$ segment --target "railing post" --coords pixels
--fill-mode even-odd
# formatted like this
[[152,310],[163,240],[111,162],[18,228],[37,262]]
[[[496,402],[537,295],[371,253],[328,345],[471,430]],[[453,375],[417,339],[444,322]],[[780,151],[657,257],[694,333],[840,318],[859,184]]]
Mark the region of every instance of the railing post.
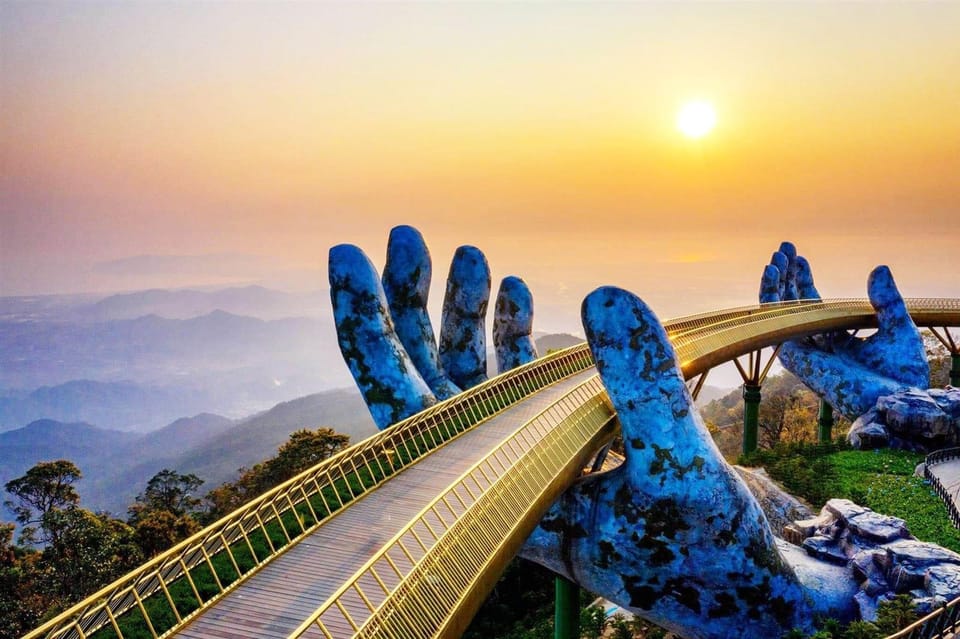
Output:
[[955,353],[951,355],[952,363],[950,373],[950,384],[955,387],[960,387],[960,353]]
[[743,433],[742,452],[746,454],[756,451],[758,443],[759,406],[761,399],[761,386],[752,384],[744,383],[743,388],[744,409],[743,420]]
[[832,428],[834,424],[833,412],[833,408],[825,399],[821,398],[820,400],[818,420],[818,443],[830,443],[832,440]]
[[580,589],[578,585],[562,576],[555,576],[555,604],[554,639],[579,639],[579,593]]

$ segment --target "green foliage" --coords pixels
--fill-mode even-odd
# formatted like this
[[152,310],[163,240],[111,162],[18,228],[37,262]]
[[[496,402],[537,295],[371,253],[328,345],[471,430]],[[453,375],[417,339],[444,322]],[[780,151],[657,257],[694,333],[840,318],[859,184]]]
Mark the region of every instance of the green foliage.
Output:
[[740,458],[737,463],[747,466],[764,466],[770,475],[782,483],[789,493],[800,496],[817,505],[821,505],[830,498],[837,496],[831,492],[837,479],[837,471],[825,455],[845,448],[843,443],[817,444],[802,442],[793,444],[780,444],[771,450],[761,449]]
[[136,497],[136,502],[130,509],[130,513],[134,522],[140,513],[155,511],[164,511],[177,516],[183,515],[193,512],[200,505],[201,501],[195,494],[196,489],[203,485],[203,480],[193,474],[181,474],[169,469],[163,469],[157,473],[150,479],[144,492]]
[[878,607],[876,626],[886,635],[892,634],[918,620],[919,616],[911,596],[906,594],[901,594],[890,600],[881,601]]
[[598,605],[591,605],[581,610],[580,619],[580,627],[582,639],[598,639],[602,636],[607,624],[607,617],[606,612],[602,606]]
[[[70,461],[63,459],[50,462],[40,462],[28,470],[25,475],[7,482],[4,489],[17,499],[3,502],[14,513],[17,521],[24,526],[20,539],[20,544],[46,543],[52,541],[49,530],[44,528],[42,521],[45,515],[52,510],[76,506],[79,502],[79,496],[73,485],[81,476],[80,470]],[[40,524],[39,529],[31,524]]]
[[104,514],[95,514],[75,506],[63,509],[55,508],[45,513],[41,526],[51,532],[51,541],[43,552],[38,564],[43,573],[41,580],[42,588],[58,604],[63,607],[78,600],[105,585],[141,562],[143,555],[133,538],[133,529],[127,525]]
[[338,433],[329,428],[321,428],[314,431],[303,429],[293,432],[286,443],[278,449],[277,455],[248,469],[240,469],[240,476],[236,481],[227,483],[209,492],[206,498],[209,505],[207,520],[213,521],[235,510],[244,504],[299,473],[308,469],[349,446],[349,437]]
[[552,631],[554,596],[554,573],[538,565],[516,557],[510,564],[464,634],[465,639],[515,638],[536,636],[537,629],[549,625]]
[[128,523],[134,527],[134,538],[146,557],[151,557],[169,548],[199,530],[200,525],[192,516],[202,501],[193,494],[204,481],[192,474],[185,475],[169,469],[163,469],[150,479],[144,492],[136,497],[136,501],[129,509]]
[[841,639],[881,639],[884,635],[877,626],[872,623],[863,621],[854,621],[848,625]]
[[633,639],[634,634],[632,625],[622,613],[615,613],[609,621],[609,625],[612,631],[611,635],[612,639]]
[[790,492],[819,508],[830,498],[845,498],[882,513],[894,515],[904,519],[910,532],[920,539],[932,542],[960,552],[960,531],[953,527],[943,503],[924,480],[913,475],[916,465],[923,461],[923,454],[893,449],[866,451],[850,450],[843,442],[826,445],[798,444],[778,447],[771,451],[765,449],[740,459],[745,465],[761,465]]
[[838,639],[842,633],[842,627],[839,621],[834,618],[828,618],[817,624],[822,628],[822,632],[825,632],[832,636],[834,639]]

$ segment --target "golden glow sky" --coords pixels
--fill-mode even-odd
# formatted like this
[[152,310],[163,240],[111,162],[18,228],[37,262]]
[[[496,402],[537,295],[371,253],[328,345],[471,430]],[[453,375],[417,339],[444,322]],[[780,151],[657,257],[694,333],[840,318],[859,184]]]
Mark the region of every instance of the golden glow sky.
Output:
[[[599,284],[620,284],[642,295],[664,316],[754,301],[760,269],[781,239],[793,239],[812,262],[821,292],[830,296],[862,295],[869,268],[887,262],[907,295],[960,295],[960,3],[532,4],[86,3],[0,3],[0,180],[0,294],[96,291],[254,280],[323,287],[327,247],[345,241],[360,244],[381,265],[388,228],[404,222],[420,227],[431,246],[439,280],[457,244],[473,243],[486,251],[496,278],[515,273],[530,282],[546,329],[553,309],[576,316],[582,295]],[[102,263],[140,255],[209,256],[224,256],[235,268],[160,271],[105,268]],[[712,101],[718,113],[717,129],[701,140],[688,140],[673,125],[682,102],[696,98]]]

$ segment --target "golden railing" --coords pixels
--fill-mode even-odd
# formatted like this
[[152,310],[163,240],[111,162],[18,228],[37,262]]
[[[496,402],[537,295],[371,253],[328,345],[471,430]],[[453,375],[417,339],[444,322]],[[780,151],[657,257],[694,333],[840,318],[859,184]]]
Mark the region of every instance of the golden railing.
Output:
[[[125,639],[123,614],[136,616],[133,624],[146,629],[154,639],[180,627],[332,515],[420,457],[487,420],[531,394],[592,366],[592,358],[584,343],[554,353],[496,377],[394,425],[311,468],[257,498],[102,589],[26,635],[24,639],[44,638],[85,638],[93,635]],[[177,596],[177,591],[186,591],[186,598]]]
[[[593,433],[581,431],[575,435],[583,447],[570,449],[570,466],[558,470],[559,461],[552,461],[555,474],[545,473],[545,464],[551,453],[541,451],[542,444],[527,447],[522,456],[514,450],[514,461],[491,482],[493,468],[485,460],[466,473],[389,542],[289,637],[397,637],[459,636],[509,560],[553,500],[611,430],[611,421],[598,420],[599,411],[582,415],[571,412],[551,434],[592,424]],[[827,331],[875,327],[875,314],[867,299],[849,299],[766,304],[668,320],[664,324],[688,380],[715,365],[715,353],[724,353],[726,359],[784,341]],[[960,300],[912,300],[906,302],[918,326],[960,325]],[[605,391],[598,387],[598,393],[584,404],[588,411],[610,406]],[[478,479],[477,470],[486,468],[488,476]],[[496,460],[501,469],[510,462]],[[477,491],[463,489],[472,482]]]
[[615,414],[598,376],[593,376],[523,425],[489,455],[461,475],[444,493],[440,494],[310,616],[290,637],[313,636],[334,637],[395,638],[442,636],[459,637],[505,567],[552,502],[579,473],[597,446],[614,435]]
[[[738,356],[791,339],[831,331],[876,327],[876,315],[867,299],[829,299],[814,301],[784,302],[751,306],[678,318],[666,321],[664,325],[680,361],[685,377],[689,379]],[[960,299],[926,298],[911,298],[905,300],[909,312],[918,326],[960,326]]]
[[890,635],[884,639],[954,639],[958,630],[960,630],[960,598],[956,598],[945,605],[939,608],[894,634]]
[[[153,638],[167,634],[205,609],[270,560],[351,501],[358,498],[423,455],[531,394],[592,365],[588,348],[583,343],[520,367],[426,410],[354,446],[268,492],[108,586],[26,635],[24,639],[43,637],[86,637],[101,627],[113,628],[112,637],[124,638],[120,615],[138,611]],[[875,327],[876,319],[872,308],[865,299],[841,299],[756,305],[678,318],[664,322],[687,380],[735,357],[794,338],[828,331]],[[960,299],[907,299],[907,307],[918,326],[960,326]],[[159,629],[152,624],[146,600],[162,597],[174,624]],[[169,590],[175,585],[184,588],[187,583],[200,607],[181,614]],[[215,583],[203,593],[193,577],[198,570],[207,570]],[[269,550],[263,557],[255,552],[251,538],[258,535],[265,539]],[[233,568],[233,579],[225,583],[215,565],[218,561]],[[465,558],[458,555],[436,560],[445,565]],[[244,563],[237,553],[247,553],[253,559]],[[578,456],[593,452],[578,450]]]

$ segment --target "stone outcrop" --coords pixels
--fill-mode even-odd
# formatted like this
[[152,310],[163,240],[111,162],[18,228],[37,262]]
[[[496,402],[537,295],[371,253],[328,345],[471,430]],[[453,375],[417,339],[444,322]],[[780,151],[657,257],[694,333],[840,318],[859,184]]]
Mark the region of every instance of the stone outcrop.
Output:
[[888,446],[925,452],[958,445],[960,441],[960,389],[948,387],[944,389],[931,389],[927,391],[907,389],[894,394],[880,397],[874,408],[858,418],[849,430],[848,439],[857,448],[866,449]]
[[937,545],[916,540],[910,533],[902,519],[877,513],[847,500],[835,499],[828,502],[817,517],[794,522],[786,528],[786,538],[799,545],[812,557],[846,567],[849,575],[860,587],[855,599],[861,619],[874,621],[879,603],[898,594],[909,594],[920,612],[926,613],[960,595],[960,555]]

